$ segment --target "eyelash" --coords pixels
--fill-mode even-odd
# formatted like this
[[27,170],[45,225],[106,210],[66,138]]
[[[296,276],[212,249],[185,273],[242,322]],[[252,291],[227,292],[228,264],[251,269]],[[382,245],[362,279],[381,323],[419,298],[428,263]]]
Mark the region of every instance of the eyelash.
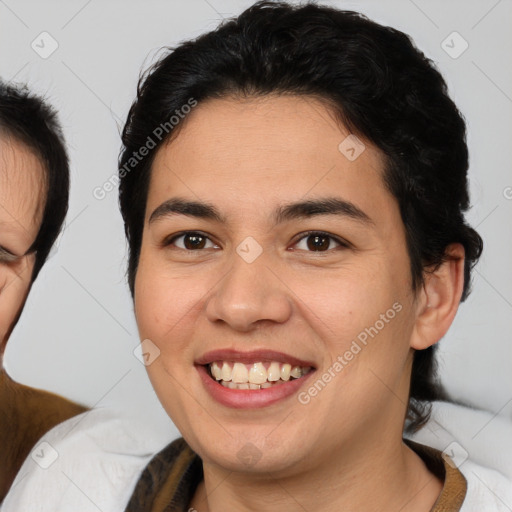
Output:
[[[342,239],[324,231],[316,231],[312,230],[301,233],[301,236],[294,242],[294,246],[301,241],[315,235],[321,237],[328,238],[339,245],[337,248],[349,248],[350,244]],[[164,241],[162,245],[164,248],[172,245],[180,238],[190,235],[194,235],[206,238],[214,243],[207,234],[198,231],[186,231],[173,235]],[[177,247],[175,248],[181,250],[188,252],[199,252],[205,249],[198,249],[196,250]],[[315,252],[322,253],[326,253],[334,249],[328,249],[325,251],[305,251],[313,253]]]

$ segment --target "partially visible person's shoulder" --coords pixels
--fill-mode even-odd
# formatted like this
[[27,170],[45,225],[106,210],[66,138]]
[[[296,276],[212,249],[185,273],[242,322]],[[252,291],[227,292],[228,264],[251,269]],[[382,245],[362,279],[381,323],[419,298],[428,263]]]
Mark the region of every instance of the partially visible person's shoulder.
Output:
[[68,512],[75,509],[84,512],[101,510],[105,512],[124,510],[142,471],[154,454],[171,441],[173,432],[170,422],[169,435],[163,434],[162,429],[154,428],[147,422],[113,410],[98,408],[79,415],[56,426],[41,438],[25,461],[1,507],[1,512]]
[[414,441],[440,450],[448,462],[457,467],[467,480],[467,493],[460,512],[479,512],[483,510],[495,512],[509,512],[512,508],[512,420],[489,412],[446,402],[434,402],[430,420],[420,431],[409,437]]

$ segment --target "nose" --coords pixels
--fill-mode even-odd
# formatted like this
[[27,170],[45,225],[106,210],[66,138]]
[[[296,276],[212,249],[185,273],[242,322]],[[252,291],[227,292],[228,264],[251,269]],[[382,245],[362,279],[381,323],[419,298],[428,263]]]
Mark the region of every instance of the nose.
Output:
[[265,322],[284,323],[289,319],[292,312],[292,303],[289,291],[285,284],[279,279],[269,266],[269,261],[261,255],[256,261],[249,263],[234,252],[231,268],[211,294],[206,305],[206,316],[212,322],[223,322],[236,331],[248,332]]

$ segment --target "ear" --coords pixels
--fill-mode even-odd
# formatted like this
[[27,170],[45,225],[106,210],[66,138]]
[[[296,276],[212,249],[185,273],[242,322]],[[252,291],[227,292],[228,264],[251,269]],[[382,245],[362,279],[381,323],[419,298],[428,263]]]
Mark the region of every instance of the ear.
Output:
[[411,339],[410,347],[421,351],[438,342],[445,334],[452,323],[458,309],[464,286],[464,247],[457,243],[448,245],[445,252],[446,259],[437,269],[427,270],[424,275],[424,283],[417,295],[417,315]]
[[31,287],[31,278],[35,260],[34,254],[30,254],[22,257],[16,262],[12,263],[0,263],[0,356],[3,355],[7,342],[11,333],[14,328],[21,313]]

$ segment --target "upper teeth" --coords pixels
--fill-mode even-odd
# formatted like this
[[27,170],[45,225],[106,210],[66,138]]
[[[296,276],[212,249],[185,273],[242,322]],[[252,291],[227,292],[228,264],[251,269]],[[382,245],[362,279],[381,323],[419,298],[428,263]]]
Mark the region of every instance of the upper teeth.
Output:
[[308,367],[293,366],[287,363],[281,363],[274,361],[269,363],[259,362],[246,365],[246,364],[239,362],[218,361],[210,364],[210,370],[212,375],[216,380],[240,384],[244,383],[261,384],[268,382],[275,382],[280,380],[287,381],[291,378],[298,378],[308,373],[312,369]]

